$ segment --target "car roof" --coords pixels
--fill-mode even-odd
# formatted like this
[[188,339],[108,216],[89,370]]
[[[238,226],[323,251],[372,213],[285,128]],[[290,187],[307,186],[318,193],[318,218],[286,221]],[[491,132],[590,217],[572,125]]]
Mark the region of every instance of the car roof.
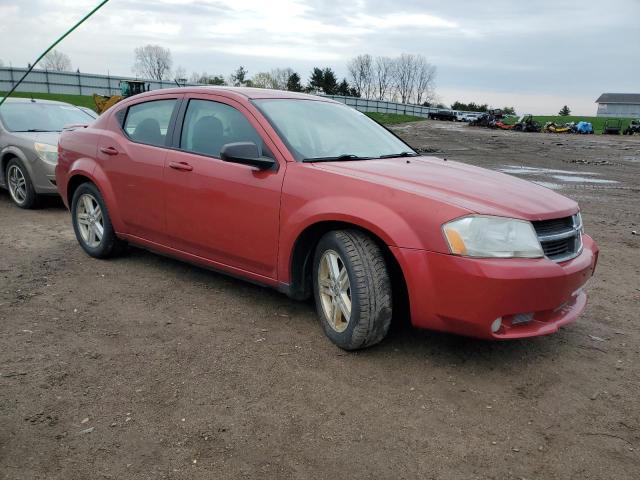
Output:
[[5,100],[5,103],[30,103],[47,104],[62,105],[69,106],[73,106],[72,104],[64,102],[58,101],[41,99],[37,99],[18,97],[10,97]]
[[160,94],[177,94],[200,93],[212,93],[231,98],[256,99],[296,99],[322,101],[335,103],[339,103],[326,97],[296,92],[278,90],[263,88],[241,87],[217,86],[186,86],[179,88],[170,88],[158,90],[154,90],[137,95],[134,97],[139,98],[146,96],[152,96]]

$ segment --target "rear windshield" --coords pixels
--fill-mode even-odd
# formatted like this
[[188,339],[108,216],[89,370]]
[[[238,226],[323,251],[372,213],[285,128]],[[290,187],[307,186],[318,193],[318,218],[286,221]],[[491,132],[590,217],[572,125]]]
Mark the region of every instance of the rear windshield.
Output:
[[7,130],[14,132],[25,132],[36,131],[59,132],[67,125],[74,124],[85,124],[90,123],[94,118],[76,106],[70,105],[50,104],[34,102],[19,103],[5,103],[0,108],[0,119]]

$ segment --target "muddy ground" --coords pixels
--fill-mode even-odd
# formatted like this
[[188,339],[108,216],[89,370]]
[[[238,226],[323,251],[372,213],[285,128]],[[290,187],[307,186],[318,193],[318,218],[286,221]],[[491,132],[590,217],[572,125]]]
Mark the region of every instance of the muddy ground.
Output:
[[640,229],[640,138],[523,134],[476,129],[448,123],[422,122],[395,128],[411,144],[444,157],[511,172],[544,183],[581,202],[586,229],[601,246],[600,266],[588,287],[591,303],[578,322],[549,337],[500,344],[398,327],[381,346],[350,355],[334,347],[322,335],[311,304],[294,302],[275,292],[136,249],[116,261],[97,261],[86,256],[75,242],[68,213],[55,199],[38,211],[22,211],[11,205],[5,192],[0,193],[0,479],[158,479],[269,478],[494,479],[637,479],[640,475],[640,236],[631,233]]

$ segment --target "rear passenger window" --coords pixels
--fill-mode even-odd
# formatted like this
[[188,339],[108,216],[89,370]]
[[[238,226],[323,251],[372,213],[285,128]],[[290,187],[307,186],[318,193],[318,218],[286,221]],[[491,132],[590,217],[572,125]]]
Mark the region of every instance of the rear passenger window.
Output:
[[184,120],[181,138],[181,149],[220,158],[220,151],[225,144],[239,142],[254,142],[258,147],[259,153],[263,155],[264,146],[260,136],[242,113],[229,105],[207,100],[191,99],[189,103]]
[[133,141],[158,146],[164,146],[168,130],[171,117],[176,103],[175,99],[159,100],[137,104],[129,107],[124,124],[124,129],[126,133]]

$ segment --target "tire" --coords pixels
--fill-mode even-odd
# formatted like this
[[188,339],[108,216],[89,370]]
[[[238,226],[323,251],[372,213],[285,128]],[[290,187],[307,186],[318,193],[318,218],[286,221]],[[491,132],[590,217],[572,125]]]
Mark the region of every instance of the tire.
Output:
[[[392,290],[388,269],[381,250],[370,237],[356,230],[339,230],[329,232],[322,237],[315,251],[313,267],[313,284],[316,307],[320,323],[325,333],[334,344],[345,350],[354,350],[371,346],[382,341],[388,332],[392,317]],[[344,282],[335,281],[336,277],[344,279],[345,274],[347,289]],[[347,299],[352,306],[347,308]]]
[[12,200],[18,207],[25,209],[33,209],[38,207],[40,198],[36,193],[29,175],[28,171],[22,162],[18,158],[13,158],[8,163],[5,172],[6,185]]
[[73,228],[77,239],[84,251],[89,255],[95,258],[109,258],[122,253],[127,243],[117,238],[109,217],[107,208],[97,187],[92,183],[87,182],[80,185],[74,193],[71,206]]

